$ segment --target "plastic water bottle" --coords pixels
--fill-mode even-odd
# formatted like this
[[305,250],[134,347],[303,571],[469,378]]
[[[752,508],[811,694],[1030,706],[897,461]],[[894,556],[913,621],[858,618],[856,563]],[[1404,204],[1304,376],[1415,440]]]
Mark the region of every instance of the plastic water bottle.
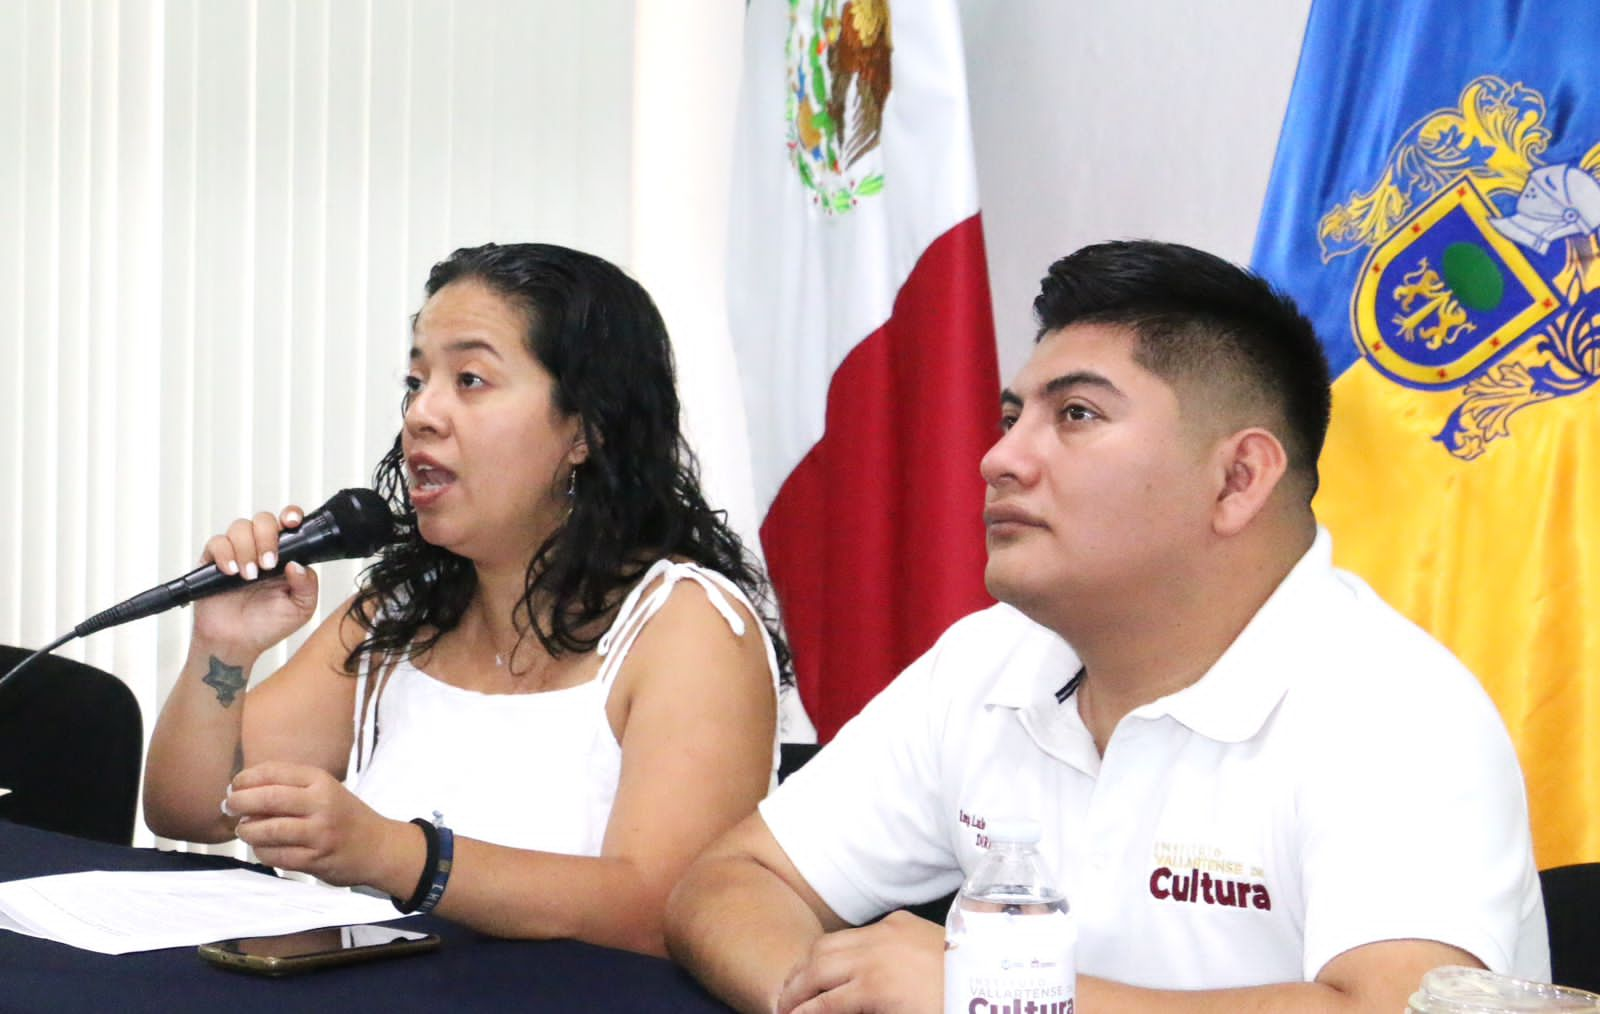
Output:
[[946,924],[944,1014],[1073,1014],[1075,1007],[1075,962],[1076,926],[1063,893],[1047,872],[1036,847],[1041,835],[1037,820],[991,820],[985,828],[990,846],[953,902]]

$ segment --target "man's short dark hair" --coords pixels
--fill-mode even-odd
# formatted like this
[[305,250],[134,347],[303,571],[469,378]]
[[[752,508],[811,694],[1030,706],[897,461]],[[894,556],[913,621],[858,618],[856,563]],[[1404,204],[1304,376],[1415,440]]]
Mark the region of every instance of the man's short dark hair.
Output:
[[1317,464],[1328,426],[1331,399],[1329,366],[1313,326],[1290,298],[1253,273],[1213,255],[1182,245],[1135,239],[1087,246],[1053,263],[1033,304],[1041,338],[1068,325],[1090,323],[1125,326],[1135,334],[1134,360],[1184,394],[1197,391],[1225,406],[1259,415],[1285,446],[1291,471],[1305,480],[1307,499],[1317,487]]

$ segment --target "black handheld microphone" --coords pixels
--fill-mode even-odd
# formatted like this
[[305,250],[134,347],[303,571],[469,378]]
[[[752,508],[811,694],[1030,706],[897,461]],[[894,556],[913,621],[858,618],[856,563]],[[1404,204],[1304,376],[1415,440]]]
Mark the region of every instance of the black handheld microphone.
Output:
[[[279,534],[278,565],[261,577],[277,575],[290,561],[305,565],[339,559],[367,557],[396,539],[397,533],[393,517],[385,500],[372,489],[353,488],[340,491],[319,508],[307,514],[299,527]],[[201,598],[239,588],[246,583],[243,578],[222,572],[215,564],[206,564],[177,579],[147,590],[93,616],[75,627],[72,636],[80,637],[133,620],[150,616]]]

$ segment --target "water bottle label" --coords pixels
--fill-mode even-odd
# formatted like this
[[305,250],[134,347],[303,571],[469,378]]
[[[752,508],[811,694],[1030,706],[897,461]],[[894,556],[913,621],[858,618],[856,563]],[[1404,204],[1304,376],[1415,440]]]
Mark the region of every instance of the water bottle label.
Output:
[[1075,975],[1072,927],[1053,918],[1003,916],[982,928],[971,924],[989,920],[968,918],[968,930],[961,941],[945,954],[945,1014],[1075,1014]]

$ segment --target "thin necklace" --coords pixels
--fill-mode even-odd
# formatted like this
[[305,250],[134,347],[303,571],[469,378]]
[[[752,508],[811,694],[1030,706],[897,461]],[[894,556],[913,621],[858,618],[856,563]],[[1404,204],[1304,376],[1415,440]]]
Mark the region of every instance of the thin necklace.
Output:
[[[494,642],[492,626],[487,617],[483,603],[483,599],[480,598],[477,612],[484,629],[484,636],[490,647],[494,657],[496,667],[502,669],[506,668],[505,654],[501,652]],[[515,645],[513,645],[513,655],[515,650]]]

